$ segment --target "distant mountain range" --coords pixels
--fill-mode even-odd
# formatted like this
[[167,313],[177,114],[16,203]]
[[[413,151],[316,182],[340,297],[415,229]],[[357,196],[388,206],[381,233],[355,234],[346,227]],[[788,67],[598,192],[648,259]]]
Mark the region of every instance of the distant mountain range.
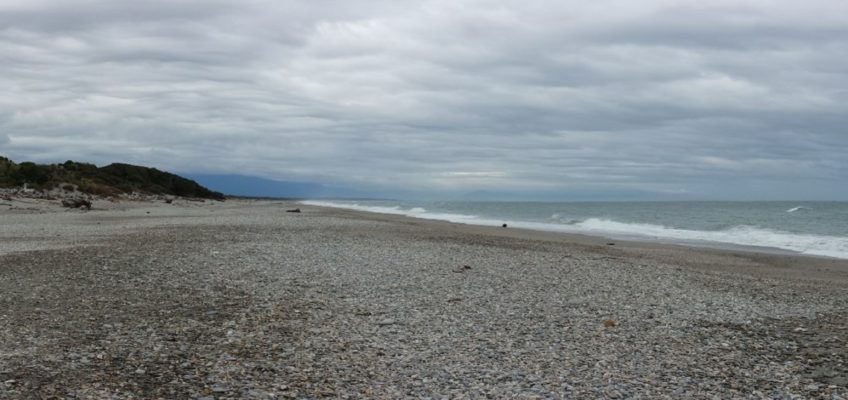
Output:
[[69,161],[59,164],[38,164],[31,162],[22,162],[18,164],[7,158],[0,156],[0,187],[18,187],[26,185],[34,189],[48,189],[59,188],[71,191],[75,190],[91,194],[109,196],[125,193],[137,192],[224,200],[225,196],[222,193],[210,190],[194,181],[174,174],[147,167],[116,163],[101,167],[91,164]]
[[0,156],[0,188],[21,187],[25,185],[33,189],[44,189],[63,188],[67,190],[106,196],[134,192],[175,195],[189,197],[224,199],[226,195],[248,197],[289,198],[367,198],[372,193],[343,186],[309,182],[281,181],[257,177],[233,174],[185,174],[177,175],[148,167],[117,163],[101,167],[92,164],[69,161],[58,164],[38,164],[31,162],[16,163],[8,158]]
[[341,184],[295,181],[285,181],[235,174],[217,174],[185,173],[181,176],[147,167],[116,163],[103,167],[70,161],[60,164],[41,165],[29,162],[17,164],[6,158],[0,156],[0,187],[20,187],[25,183],[34,188],[52,188],[69,185],[83,192],[102,195],[112,195],[131,192],[142,192],[204,198],[224,199],[225,195],[246,197],[304,199],[396,199],[482,201],[590,201],[623,199],[646,200],[685,199],[684,195],[660,195],[656,193],[635,191],[520,191],[498,190],[443,191],[429,190],[410,191],[376,186],[359,185],[354,188]]

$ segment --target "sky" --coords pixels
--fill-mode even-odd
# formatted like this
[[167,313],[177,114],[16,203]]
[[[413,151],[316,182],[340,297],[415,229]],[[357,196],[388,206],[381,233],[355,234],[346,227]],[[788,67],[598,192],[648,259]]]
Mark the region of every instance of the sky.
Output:
[[70,159],[101,164],[119,161],[196,174],[240,174],[272,179],[346,185],[376,192],[443,196],[520,194],[541,199],[807,199],[848,200],[848,2],[835,0],[779,1],[751,0],[494,1],[312,0],[171,1],[0,0],[0,154],[18,161],[59,162]]

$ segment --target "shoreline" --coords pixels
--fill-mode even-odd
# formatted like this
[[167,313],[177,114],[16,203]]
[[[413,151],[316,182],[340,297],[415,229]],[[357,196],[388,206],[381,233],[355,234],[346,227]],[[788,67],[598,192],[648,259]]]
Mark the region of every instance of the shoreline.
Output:
[[[669,260],[687,265],[686,257],[688,253],[693,253],[713,256],[718,259],[741,258],[757,263],[771,264],[781,270],[793,265],[810,265],[806,268],[824,271],[844,271],[844,277],[842,273],[837,274],[838,279],[848,279],[848,259],[802,253],[784,249],[719,243],[714,246],[709,245],[701,246],[688,243],[670,242],[661,240],[622,239],[586,233],[576,233],[530,229],[519,227],[504,228],[499,226],[473,224],[436,219],[420,218],[406,215],[357,210],[347,208],[305,204],[299,201],[298,204],[313,208],[322,209],[329,213],[351,214],[391,221],[397,220],[401,221],[406,219],[424,224],[432,224],[449,227],[462,227],[462,231],[474,234],[485,234],[520,239],[543,240],[585,246],[600,251],[619,249],[627,250],[631,256],[648,257],[650,253],[659,261]],[[717,260],[712,262],[717,269],[723,269]],[[804,273],[798,272],[795,276],[803,278]]]
[[[0,398],[76,397],[81,398],[400,398],[404,397],[497,398],[739,398],[832,398],[848,396],[848,261],[622,241],[578,235],[468,225],[276,201],[246,200],[201,203],[176,200],[171,203],[96,203],[92,211],[62,211],[54,206],[41,210],[0,210]],[[302,213],[286,213],[297,206]]]
[[[620,241],[641,242],[732,251],[744,251],[782,255],[796,255],[808,257],[843,260],[848,260],[848,255],[838,256],[827,254],[809,253],[805,251],[767,245],[738,243],[720,240],[683,238],[668,236],[661,236],[633,233],[571,228],[570,225],[560,225],[552,223],[515,220],[498,220],[485,218],[481,219],[468,216],[468,220],[461,215],[456,215],[456,218],[438,217],[438,213],[430,217],[425,213],[419,215],[405,211],[392,212],[388,210],[382,210],[378,207],[343,204],[336,205],[330,202],[311,200],[295,200],[300,204],[378,214],[400,216],[425,220],[438,221],[477,226],[499,227],[505,223],[512,229],[522,229],[531,231],[548,232],[570,235],[580,235]],[[816,234],[796,234],[816,237],[821,236]],[[712,231],[691,231],[696,232],[709,233]],[[826,235],[822,238],[831,238]]]

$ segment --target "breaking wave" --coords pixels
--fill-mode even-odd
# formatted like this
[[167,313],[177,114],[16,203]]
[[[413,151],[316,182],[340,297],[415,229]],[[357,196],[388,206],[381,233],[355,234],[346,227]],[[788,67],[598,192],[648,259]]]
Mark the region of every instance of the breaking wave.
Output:
[[499,226],[505,222],[511,227],[545,231],[586,234],[621,239],[646,239],[680,243],[709,245],[710,243],[772,248],[786,250],[811,255],[848,259],[848,238],[844,237],[794,233],[743,225],[715,231],[682,229],[651,224],[622,222],[607,219],[589,218],[583,220],[566,218],[558,214],[554,214],[545,222],[513,220],[504,220],[463,214],[431,212],[421,207],[405,208],[398,206],[376,206],[353,203],[318,201],[303,201],[302,204],[350,209],[369,212],[400,215],[425,219],[440,220],[474,225]]

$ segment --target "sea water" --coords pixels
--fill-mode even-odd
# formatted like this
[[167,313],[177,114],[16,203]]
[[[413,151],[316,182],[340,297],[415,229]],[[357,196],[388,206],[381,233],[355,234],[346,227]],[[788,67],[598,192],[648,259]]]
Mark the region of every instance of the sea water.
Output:
[[752,246],[790,251],[804,254],[848,259],[848,202],[494,202],[448,201],[438,202],[374,200],[363,201],[303,201],[307,204],[336,207],[479,225],[500,226],[504,223],[511,227],[548,231],[576,233],[622,239],[646,240],[718,247],[735,246]]

